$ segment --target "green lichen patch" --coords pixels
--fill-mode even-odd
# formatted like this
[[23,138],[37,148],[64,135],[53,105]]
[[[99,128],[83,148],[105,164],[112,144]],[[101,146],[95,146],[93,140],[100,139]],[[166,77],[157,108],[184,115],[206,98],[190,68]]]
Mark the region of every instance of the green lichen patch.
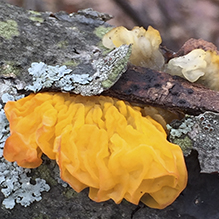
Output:
[[64,62],[63,65],[71,67],[74,67],[78,65],[80,63],[78,63],[74,60],[68,60]]
[[219,171],[219,133],[219,113],[210,112],[206,111],[206,112],[197,116],[187,116],[184,120],[176,122],[176,124],[180,123],[180,125],[175,126],[175,124],[168,125],[168,129],[170,130],[169,139],[172,142],[179,145],[182,149],[185,156],[189,155],[191,149],[198,150],[198,158],[200,163],[201,171],[206,173],[217,172]]
[[8,40],[12,39],[15,36],[19,36],[19,34],[18,25],[16,21],[12,20],[7,20],[5,21],[0,21],[0,36]]
[[170,138],[174,140],[175,138],[179,138],[184,135],[185,135],[191,131],[193,126],[194,126],[195,123],[192,118],[194,117],[186,116],[186,117],[177,128],[174,128],[169,125],[167,125],[167,129],[170,130]]
[[[105,80],[102,82],[102,86],[107,89],[108,88],[112,86],[117,81],[121,74],[122,71],[122,74],[125,70],[131,54],[131,47],[128,47],[128,50],[124,55],[122,50],[117,54],[115,54],[114,59],[118,61],[113,63],[115,64],[112,65],[110,70],[108,74],[107,80]],[[107,61],[104,63],[107,64]],[[117,55],[117,57],[115,56]],[[109,58],[110,60],[110,57]]]
[[113,50],[114,49],[110,49],[103,46],[102,41],[100,41],[97,45],[97,47],[101,50],[103,55],[105,56]]
[[96,35],[97,36],[102,39],[103,36],[113,28],[114,27],[110,27],[100,26],[96,28],[95,28],[94,32]]
[[113,28],[114,27],[110,27],[100,26],[96,28],[95,27],[94,34],[102,40],[100,42],[99,40],[98,46],[97,44],[98,48],[102,49],[101,50],[103,55],[107,55],[112,49],[109,49],[103,46],[102,41],[103,36]]
[[30,10],[28,12],[33,15],[37,16],[41,16],[41,13],[36,11]]
[[44,19],[42,17],[36,16],[33,16],[29,17],[29,19],[35,22],[43,23]]
[[2,66],[1,64],[0,71],[0,75],[2,75],[6,77],[14,77],[19,74],[20,70],[20,68],[16,66],[16,64],[10,61],[5,62]]
[[186,156],[189,155],[193,146],[193,141],[187,136],[183,137],[185,138],[177,138],[172,141],[174,143],[178,145],[179,145],[182,150],[184,155]]
[[30,13],[29,19],[35,22],[42,23],[44,22],[44,18],[43,20],[42,15],[40,12],[36,12],[36,11],[29,10],[28,13],[29,15]]
[[57,43],[57,48],[62,49],[66,49],[68,45],[68,41],[61,41]]
[[78,195],[78,193],[71,188],[69,187],[65,189],[63,193],[64,196],[68,199],[74,198],[74,197]]
[[[50,169],[49,165],[43,164],[38,167],[39,168],[33,169],[34,177],[33,175],[32,179],[35,180],[35,178],[39,177],[45,180],[46,180],[47,183],[52,186],[56,186],[58,183],[52,174],[51,167]],[[52,160],[51,162],[53,162]]]

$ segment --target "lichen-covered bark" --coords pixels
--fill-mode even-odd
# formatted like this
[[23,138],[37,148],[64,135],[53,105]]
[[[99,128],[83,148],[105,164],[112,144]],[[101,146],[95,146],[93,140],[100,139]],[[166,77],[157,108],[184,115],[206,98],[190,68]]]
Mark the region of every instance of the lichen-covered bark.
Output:
[[[74,66],[79,65],[81,60],[85,60],[90,58],[90,56],[95,56],[97,45],[100,41],[101,29],[103,33],[105,28],[109,27],[104,21],[107,17],[97,12],[82,12],[71,16],[63,12],[55,14],[49,13],[38,13],[31,11],[26,11],[21,8],[16,8],[13,6],[1,3],[0,8],[1,13],[0,16],[1,23],[0,27],[1,51],[1,76],[9,76],[9,75],[20,78],[23,76],[22,81],[28,82],[27,70],[30,66],[32,62],[44,62],[51,65],[62,65],[67,64],[70,66]],[[7,68],[11,67],[13,71],[7,72]],[[90,66],[87,66],[87,71],[90,72]],[[100,31],[99,35],[97,34],[98,30]]]
[[187,115],[182,121],[172,122],[172,124],[167,126],[170,131],[169,140],[172,142],[179,145],[183,150],[183,151],[186,156],[191,153],[192,149],[198,151],[198,156],[201,168],[201,172],[208,173],[219,172],[219,161],[218,163],[219,155],[219,134],[218,130],[219,114],[209,111],[204,113],[197,116],[192,116]]
[[111,16],[96,12],[91,9],[87,9],[74,14],[69,15],[64,12],[54,14],[50,13],[41,13],[30,11],[26,11],[22,9],[2,3],[0,6],[1,15],[0,13],[0,52],[1,63],[0,70],[0,97],[5,92],[15,95],[11,86],[7,87],[5,79],[10,80],[15,88],[22,93],[27,93],[30,86],[35,87],[34,80],[35,75],[29,73],[28,70],[33,62],[38,63],[42,62],[48,65],[57,67],[66,65],[70,71],[65,75],[61,75],[56,81],[62,81],[72,80],[72,75],[87,75],[90,79],[90,83],[82,82],[82,89],[79,82],[72,81],[72,86],[59,86],[61,83],[53,83],[47,78],[43,82],[48,84],[37,88],[33,91],[40,91],[45,88],[49,89],[53,89],[57,91],[71,91],[77,93],[81,93],[87,95],[97,94],[106,89],[114,83],[125,70],[131,50],[127,45],[114,51],[103,58],[103,52],[105,51],[101,45],[101,38],[111,27],[105,22]]
[[[33,62],[43,62],[49,65],[65,65],[75,73],[92,75],[96,71],[91,64],[93,60],[98,60],[102,58],[104,50],[101,46],[101,37],[108,30],[109,26],[105,22],[109,16],[88,10],[80,12],[76,14],[69,15],[63,12],[57,14],[28,11],[8,5],[4,3],[0,3],[0,57],[1,61],[0,70],[0,96],[6,93],[16,96],[23,94],[27,94],[25,87],[32,84],[33,79],[28,70]],[[33,179],[40,177],[45,179],[52,189],[47,193],[43,193],[43,198],[40,202],[36,202],[25,208],[17,204],[14,209],[10,210],[6,209],[2,206],[0,210],[0,214],[2,218],[49,218],[53,219],[64,218],[127,218],[138,219],[149,218],[169,219],[178,217],[187,219],[191,218],[218,218],[219,188],[218,189],[219,178],[217,174],[212,175],[200,173],[197,154],[194,152],[186,158],[189,175],[189,179],[188,186],[174,203],[170,206],[163,210],[150,209],[142,204],[136,206],[125,201],[118,205],[111,201],[100,203],[96,203],[90,200],[87,196],[87,189],[79,194],[69,187],[62,187],[55,179],[57,176],[56,164],[46,158],[41,166],[30,173]],[[137,92],[135,96],[140,95],[135,100],[141,103],[154,103],[155,105],[166,99],[164,94],[157,98],[156,95],[160,95],[159,90],[151,96],[152,102],[148,102],[139,90],[139,85],[132,85],[116,95],[133,97],[130,93]],[[178,96],[174,91],[174,85],[171,87],[166,87],[159,83],[155,83],[153,88],[165,88],[166,92],[172,90],[172,95]],[[179,105],[176,107],[182,107],[186,97],[182,96],[184,101],[178,101]],[[146,92],[151,88],[144,84]],[[0,192],[0,202],[4,197]],[[50,87],[58,91],[59,89],[55,87]],[[190,95],[193,91],[187,90]],[[155,80],[152,75],[151,81]],[[197,110],[194,106],[192,110]],[[4,96],[4,100],[8,98]],[[169,103],[174,99],[170,99]],[[134,99],[127,99],[131,101]]]

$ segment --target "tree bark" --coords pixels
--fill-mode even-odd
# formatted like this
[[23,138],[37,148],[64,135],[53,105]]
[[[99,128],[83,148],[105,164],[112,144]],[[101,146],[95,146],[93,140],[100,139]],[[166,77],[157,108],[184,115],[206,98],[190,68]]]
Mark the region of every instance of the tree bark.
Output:
[[144,68],[134,66],[130,66],[124,74],[120,78],[113,87],[103,92],[104,95],[108,95],[134,103],[145,105],[150,105],[175,110],[179,110],[192,115],[197,115],[206,111],[219,112],[219,92],[208,89],[200,85],[188,82],[184,79],[177,76],[172,76],[166,73]]
[[[33,85],[34,79],[28,70],[33,62],[42,62],[48,65],[65,65],[72,70],[70,74],[86,74],[91,77],[105,65],[102,64],[99,69],[94,63],[101,61],[109,61],[108,76],[116,71],[116,78],[103,88],[104,94],[140,104],[146,104],[178,109],[188,113],[196,114],[208,110],[219,112],[218,100],[218,93],[188,83],[181,79],[147,69],[136,67],[129,67],[126,73],[119,79],[127,64],[128,51],[123,48],[119,52],[124,52],[122,60],[114,57],[115,53],[105,60],[103,53],[107,51],[101,46],[101,37],[110,27],[106,22],[110,16],[90,10],[85,10],[69,15],[64,12],[53,14],[48,12],[44,13],[29,11],[0,2],[0,89],[1,105],[5,102],[5,94],[16,96],[29,93],[28,86]],[[0,212],[1,218],[94,218],[137,218],[157,218],[161,219],[168,218],[211,218],[217,214],[219,191],[218,185],[219,179],[217,174],[213,175],[200,173],[197,153],[193,152],[186,159],[189,175],[188,186],[172,205],[162,210],[150,209],[141,203],[137,206],[124,201],[117,206],[112,200],[96,204],[87,197],[88,190],[85,190],[78,194],[69,187],[64,188],[54,180],[55,176],[54,171],[56,164],[44,157],[44,163],[30,174],[32,178],[42,177],[50,184],[51,189],[48,193],[44,193],[42,201],[36,202],[25,208],[17,204],[11,211],[1,207]],[[63,88],[53,83],[51,86],[42,87],[40,91],[47,90],[59,91]],[[84,88],[82,84],[76,83],[77,88]],[[112,65],[111,58],[115,59],[116,65]],[[209,192],[214,188],[213,198]],[[5,199],[0,192],[0,200]],[[115,82],[116,84],[108,90]]]

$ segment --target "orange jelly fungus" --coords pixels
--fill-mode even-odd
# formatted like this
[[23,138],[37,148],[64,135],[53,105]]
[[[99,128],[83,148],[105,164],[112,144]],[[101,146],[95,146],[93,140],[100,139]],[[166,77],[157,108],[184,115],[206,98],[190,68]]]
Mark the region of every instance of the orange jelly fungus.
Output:
[[144,117],[141,114],[141,108],[131,106],[123,101],[108,97],[100,96],[85,97],[78,95],[71,96],[70,94],[56,93],[37,93],[28,96],[15,102],[8,102],[5,106],[5,112],[10,124],[11,135],[6,141],[4,149],[4,157],[11,162],[15,161],[22,167],[34,168],[41,164],[41,156],[44,152],[50,159],[56,159],[60,169],[62,179],[71,185],[73,189],[79,192],[85,188],[90,186],[89,197],[94,201],[99,202],[112,199],[117,203],[121,202],[123,198],[134,204],[138,204],[140,200],[150,207],[162,209],[173,202],[185,187],[187,182],[187,172],[182,151],[180,147],[167,141],[165,132],[161,125],[148,116]]

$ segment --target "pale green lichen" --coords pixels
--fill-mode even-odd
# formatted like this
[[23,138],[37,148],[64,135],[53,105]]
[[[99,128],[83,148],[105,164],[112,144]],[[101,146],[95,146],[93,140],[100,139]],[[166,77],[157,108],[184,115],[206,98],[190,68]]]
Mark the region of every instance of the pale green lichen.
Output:
[[114,49],[109,49],[103,46],[102,41],[100,41],[97,45],[100,50],[101,50],[103,55],[106,55],[112,51]]
[[59,41],[57,44],[57,48],[62,49],[66,49],[68,45],[68,41],[66,41],[62,40],[64,41]]
[[194,124],[193,120],[188,115],[187,118],[185,118],[184,122],[180,124],[180,125],[177,129],[173,128],[168,124],[167,125],[167,129],[170,130],[170,136],[173,140],[174,139],[177,137],[179,138],[180,137],[183,135],[184,135],[191,131]]
[[[112,27],[98,26],[100,27],[95,28],[94,32],[96,36],[97,36],[101,39],[103,38],[104,35],[112,29],[114,28]],[[109,49],[103,46],[102,41],[103,40],[100,40],[100,41],[97,46],[99,47],[97,48],[100,48],[103,54],[104,55],[108,54],[112,49]]]
[[15,63],[14,63],[11,61],[6,61],[5,63],[4,61],[4,65],[3,63],[0,69],[1,71],[0,75],[4,75],[6,77],[12,77],[17,75],[21,72],[20,71],[19,67],[16,67]]
[[174,128],[167,124],[167,129],[170,131],[169,136],[169,140],[174,143],[180,146],[182,150],[184,155],[186,156],[190,154],[193,144],[192,140],[186,135],[193,130],[192,129],[192,128],[194,124],[193,120],[189,117],[187,116],[184,121],[180,124],[178,128]]
[[113,82],[109,80],[106,80],[102,82],[102,86],[105,88],[111,87],[114,83]]
[[77,195],[79,194],[70,187],[69,187],[65,189],[63,193],[64,196],[68,199],[74,198],[75,196],[79,196]]
[[13,20],[8,20],[4,21],[0,21],[0,36],[8,40],[12,39],[15,36],[19,36],[19,32],[17,22]]
[[[41,164],[43,165],[40,165],[36,170],[35,168],[32,172],[34,173],[34,176],[31,178],[35,180],[37,178],[41,178],[45,180],[46,180],[47,183],[52,186],[56,186],[58,184],[57,179],[56,181],[52,175],[52,172],[50,168],[49,169],[49,165]],[[51,162],[53,162],[52,160]]]
[[97,36],[98,36],[101,40],[103,36],[112,29],[114,28],[112,27],[98,26],[100,27],[95,28],[94,32],[96,35]]
[[30,10],[28,12],[33,15],[37,16],[41,16],[41,13],[36,11]]
[[189,155],[193,146],[193,142],[188,136],[184,136],[184,138],[176,138],[172,141],[173,143],[178,145],[180,146],[182,150],[184,155],[187,156]]
[[78,65],[79,63],[74,60],[68,60],[64,62],[63,65],[70,66],[70,67],[74,67]]
[[174,128],[168,125],[170,132],[169,138],[171,142],[178,144],[182,149],[185,155],[188,155],[192,149],[198,150],[198,156],[201,168],[201,172],[205,172],[209,173],[219,171],[219,161],[218,163],[219,157],[219,114],[212,112],[206,112],[197,116],[188,116],[183,120],[181,124],[178,128]]
[[[121,74],[119,73],[123,72],[129,60],[129,58],[131,54],[131,46],[128,52],[125,56],[118,57],[117,58],[118,60],[114,66],[113,65],[110,72],[109,72],[107,80],[105,80],[102,82],[102,86],[105,88],[110,88],[118,79]],[[118,54],[116,55],[118,56]],[[124,58],[121,58],[122,57]]]
[[89,84],[89,85],[82,87],[81,91],[79,92],[76,88],[76,93],[81,93],[83,95],[89,95],[98,94],[111,87],[120,77],[125,71],[131,54],[131,46],[125,45],[123,45],[111,51],[106,57],[97,60],[92,63],[93,67],[96,71],[92,77],[95,78]]
[[30,16],[29,19],[35,22],[43,23],[44,19],[42,17],[36,16]]

